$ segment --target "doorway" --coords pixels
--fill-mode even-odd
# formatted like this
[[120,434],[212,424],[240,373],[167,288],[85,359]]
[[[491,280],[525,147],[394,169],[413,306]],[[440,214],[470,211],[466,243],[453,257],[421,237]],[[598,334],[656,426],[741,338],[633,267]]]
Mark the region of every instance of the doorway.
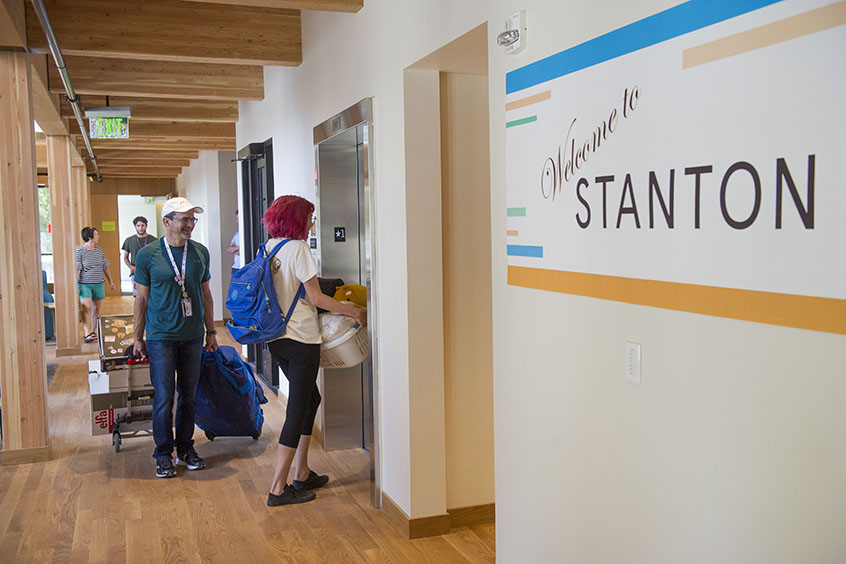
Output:
[[[274,200],[272,140],[269,139],[262,143],[251,143],[239,151],[237,157],[241,164],[243,225],[244,225],[243,246],[241,254],[246,264],[248,257],[254,257],[260,245],[264,244],[269,237],[262,223],[262,217]],[[274,394],[278,394],[279,382],[279,366],[272,358],[267,343],[247,345],[248,355],[248,362],[252,364],[256,375],[261,378]]]
[[[470,506],[492,520],[495,499],[494,450],[491,249],[491,215],[487,25],[482,24],[404,69],[406,216],[408,276],[409,386],[414,390],[411,423],[412,463],[421,478],[412,485],[412,504],[431,514]],[[431,492],[444,489],[445,504]]]
[[377,341],[374,290],[372,268],[375,258],[373,219],[372,137],[372,99],[366,99],[313,128],[317,184],[316,227],[317,236],[314,241],[319,259],[320,276],[324,278],[339,278],[347,284],[357,284],[366,287],[370,352],[367,360],[359,366],[347,368],[325,368],[321,370],[320,384],[323,397],[320,413],[324,451],[363,448],[370,454],[371,502],[376,507],[381,507],[381,493],[379,485],[376,385],[378,379],[375,365]]

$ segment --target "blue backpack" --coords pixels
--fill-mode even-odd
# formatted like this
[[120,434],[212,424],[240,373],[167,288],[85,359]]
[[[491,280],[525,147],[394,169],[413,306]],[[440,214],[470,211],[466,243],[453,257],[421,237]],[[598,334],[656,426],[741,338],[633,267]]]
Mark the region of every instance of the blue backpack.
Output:
[[287,314],[283,316],[278,303],[273,283],[270,265],[273,257],[291,239],[284,239],[269,254],[264,244],[260,246],[255,259],[234,273],[231,279],[227,299],[225,305],[232,315],[232,319],[227,322],[227,327],[234,339],[241,344],[253,344],[266,342],[280,337],[283,333],[298,301],[306,295],[302,283],[288,310]]

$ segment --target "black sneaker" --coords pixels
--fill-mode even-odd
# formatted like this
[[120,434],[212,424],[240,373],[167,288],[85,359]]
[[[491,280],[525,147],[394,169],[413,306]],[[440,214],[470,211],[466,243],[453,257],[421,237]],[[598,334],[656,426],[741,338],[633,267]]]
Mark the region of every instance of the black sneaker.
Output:
[[293,480],[292,484],[295,489],[302,491],[320,488],[324,486],[329,482],[329,475],[319,475],[310,469],[307,479],[302,481],[297,480]]
[[292,486],[287,484],[284,487],[282,494],[278,495],[270,493],[268,495],[267,505],[270,507],[293,504],[304,503],[315,499],[316,495],[314,492],[308,491],[299,491]]
[[182,454],[178,454],[176,460],[176,465],[186,465],[188,470],[195,470],[202,469],[206,467],[205,461],[199,456],[192,447],[190,450]]
[[176,476],[176,471],[170,456],[163,456],[158,458],[157,457],[156,468],[156,478],[168,478]]

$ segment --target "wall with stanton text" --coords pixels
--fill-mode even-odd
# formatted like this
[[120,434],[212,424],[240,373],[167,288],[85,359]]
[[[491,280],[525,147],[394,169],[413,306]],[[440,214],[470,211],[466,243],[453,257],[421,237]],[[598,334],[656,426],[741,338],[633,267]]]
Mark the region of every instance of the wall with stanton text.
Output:
[[[834,75],[846,46],[843,25],[797,34],[816,25],[803,19],[777,23],[834,4],[829,1],[672,2],[664,0],[429,2],[368,0],[359,15],[304,13],[304,63],[297,69],[265,68],[266,100],[241,104],[237,146],[273,137],[277,188],[314,197],[312,126],[367,96],[375,96],[374,134],[377,232],[384,490],[412,517],[442,512],[441,491],[422,501],[418,495],[426,468],[414,467],[409,415],[416,401],[409,393],[408,276],[407,238],[426,235],[406,233],[403,69],[484,21],[489,21],[489,62],[497,535],[498,558],[504,562],[838,562],[846,550],[840,524],[846,521],[846,445],[843,441],[846,337],[839,330],[843,304],[842,261],[829,249],[843,238],[828,223],[845,213],[832,157],[846,148],[823,128],[842,129],[835,75],[816,85],[800,77]],[[506,94],[521,68],[677,6],[679,36],[558,75]],[[768,31],[741,37],[741,43],[787,26],[793,35],[721,62],[697,63],[684,72],[685,51],[763,27]],[[506,17],[525,8],[529,26],[525,51],[509,56],[494,44]],[[671,231],[656,195],[653,199],[653,228],[649,227],[649,173],[652,169],[669,207],[669,168],[676,169],[677,226]],[[767,82],[778,88],[779,110],[756,116],[742,90],[757,92]],[[692,216],[695,174],[683,169],[711,164],[715,170],[701,186],[701,225],[698,234]],[[761,180],[761,208],[753,224],[742,226],[753,213],[756,197],[754,175],[743,165],[729,176],[724,205],[720,199],[721,183],[732,164],[751,162]],[[796,188],[795,197],[782,173],[783,226],[775,226],[777,161],[784,157]],[[594,153],[583,149],[592,128],[610,120],[617,107],[613,132]],[[626,341],[640,344],[641,385],[627,382]],[[813,230],[806,225],[810,155],[816,155],[816,215]],[[703,7],[757,9],[700,27]],[[809,313],[819,302],[771,301],[760,292],[825,299],[834,315]],[[574,150],[557,160],[574,117],[583,151],[576,166]],[[552,203],[553,184],[543,184],[545,158],[552,157],[563,180]],[[533,110],[505,105],[547,90],[553,95]],[[536,166],[525,186],[534,191],[520,202],[520,162]],[[574,189],[582,175],[591,184],[582,191],[592,213],[590,228],[582,228],[588,213]],[[618,278],[696,286],[620,286]],[[670,68],[697,80],[680,84],[665,80],[664,69]],[[672,133],[667,123],[684,130],[686,118],[694,119],[703,132]],[[833,121],[822,127],[810,117],[828,108]],[[600,176],[610,176],[604,214]],[[604,55],[634,39],[618,36]],[[567,237],[547,237],[558,220]],[[774,67],[768,49],[787,55]],[[524,269],[571,273],[579,276],[539,274]],[[631,112],[621,116],[624,92]],[[633,173],[631,191],[625,187],[626,173]],[[630,206],[637,201],[639,229]],[[667,307],[674,295],[681,306]],[[705,91],[684,91],[694,84]]]

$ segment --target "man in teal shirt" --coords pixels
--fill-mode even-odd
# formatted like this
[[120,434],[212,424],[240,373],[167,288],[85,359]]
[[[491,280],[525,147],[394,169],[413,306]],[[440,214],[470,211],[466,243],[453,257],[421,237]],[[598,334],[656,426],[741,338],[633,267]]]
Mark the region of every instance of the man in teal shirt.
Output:
[[[135,282],[137,286],[134,316],[135,353],[149,357],[151,382],[154,389],[153,426],[157,477],[166,478],[177,475],[172,458],[174,447],[177,453],[176,464],[187,466],[190,471],[205,468],[205,463],[193,447],[197,386],[201,368],[204,333],[206,350],[214,350],[218,347],[213,320],[213,300],[209,284],[209,250],[191,239],[193,229],[203,209],[184,198],[171,198],[161,208],[166,236],[140,250],[136,258]],[[176,413],[176,433],[174,439],[172,410],[175,388],[179,391]]]

